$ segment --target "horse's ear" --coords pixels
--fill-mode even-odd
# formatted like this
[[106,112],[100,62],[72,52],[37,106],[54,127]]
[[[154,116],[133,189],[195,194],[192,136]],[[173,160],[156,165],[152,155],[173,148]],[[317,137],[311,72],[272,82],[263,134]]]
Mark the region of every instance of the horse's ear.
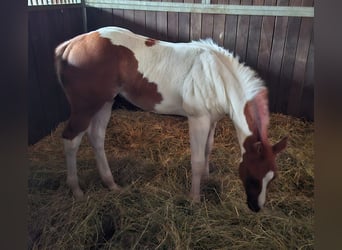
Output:
[[279,142],[272,146],[272,149],[274,154],[278,154],[279,153],[285,149],[287,145],[288,138],[287,136],[285,137],[279,141]]

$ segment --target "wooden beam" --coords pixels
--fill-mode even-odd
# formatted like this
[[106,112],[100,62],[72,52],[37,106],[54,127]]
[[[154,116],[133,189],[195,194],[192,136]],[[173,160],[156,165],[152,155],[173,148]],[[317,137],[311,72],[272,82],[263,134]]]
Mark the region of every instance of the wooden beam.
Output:
[[134,10],[154,11],[175,12],[197,13],[216,14],[246,15],[269,16],[285,16],[308,17],[314,17],[314,7],[288,6],[269,6],[247,5],[235,5],[213,4],[191,3],[165,2],[138,1],[116,0],[85,0],[86,5],[90,7],[107,8]]

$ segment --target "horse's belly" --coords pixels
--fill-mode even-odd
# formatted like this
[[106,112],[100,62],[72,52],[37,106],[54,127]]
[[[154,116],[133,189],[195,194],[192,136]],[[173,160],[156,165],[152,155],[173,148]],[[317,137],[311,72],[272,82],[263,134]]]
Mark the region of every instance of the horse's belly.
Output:
[[173,102],[169,102],[165,101],[166,102],[161,102],[161,103],[156,105],[155,108],[154,112],[158,113],[163,114],[177,115],[186,116],[186,114],[182,106],[182,101],[180,101],[177,103]]

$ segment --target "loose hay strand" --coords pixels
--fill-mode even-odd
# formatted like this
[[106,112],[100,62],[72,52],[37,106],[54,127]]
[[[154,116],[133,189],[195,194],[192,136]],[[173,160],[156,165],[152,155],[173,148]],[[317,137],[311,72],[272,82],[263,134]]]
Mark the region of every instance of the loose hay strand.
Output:
[[312,123],[280,114],[272,114],[269,133],[271,142],[275,143],[284,136],[289,135],[289,147],[278,157],[279,173],[278,178],[271,184],[265,209],[257,214],[250,212],[245,203],[245,194],[238,176],[237,166],[240,154],[234,127],[231,121],[227,118],[218,123],[215,135],[214,149],[211,156],[211,162],[214,166],[209,181],[201,187],[204,195],[202,204],[192,204],[187,197],[191,182],[190,151],[187,120],[181,117],[163,116],[138,111],[114,110],[108,127],[105,145],[106,153],[115,179],[123,188],[122,194],[113,193],[104,188],[97,172],[91,147],[85,137],[78,154],[78,165],[80,182],[87,199],[82,202],[75,202],[65,182],[66,172],[62,142],[60,137],[64,124],[60,125],[55,131],[28,149],[29,159],[29,249],[95,249],[99,248],[110,249],[253,249],[293,249],[313,249],[314,193],[313,140],[314,127]]

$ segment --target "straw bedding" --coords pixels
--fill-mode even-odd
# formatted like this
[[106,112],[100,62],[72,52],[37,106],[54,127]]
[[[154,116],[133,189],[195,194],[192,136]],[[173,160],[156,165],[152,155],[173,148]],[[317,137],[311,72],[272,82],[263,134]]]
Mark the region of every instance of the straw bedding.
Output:
[[279,172],[278,178],[270,184],[266,206],[260,213],[253,213],[248,209],[243,188],[238,176],[238,163],[240,154],[235,131],[232,123],[227,117],[219,122],[216,130],[214,147],[211,157],[211,170],[210,179],[202,186],[203,198],[201,204],[192,204],[187,197],[191,182],[190,151],[187,119],[180,117],[164,116],[138,111],[114,110],[107,131],[105,146],[109,163],[115,179],[123,188],[121,193],[110,192],[101,183],[91,148],[85,136],[78,155],[78,169],[81,187],[85,192],[86,200],[78,202],[74,200],[69,189],[66,185],[66,171],[61,134],[64,124],[60,124],[54,132],[28,149],[29,161],[28,195],[29,211],[29,248],[38,249],[282,249],[313,249],[313,227],[314,221],[313,124],[294,118],[278,114],[272,114],[269,134],[271,142],[275,143],[285,135],[289,135],[289,146],[278,158]]

